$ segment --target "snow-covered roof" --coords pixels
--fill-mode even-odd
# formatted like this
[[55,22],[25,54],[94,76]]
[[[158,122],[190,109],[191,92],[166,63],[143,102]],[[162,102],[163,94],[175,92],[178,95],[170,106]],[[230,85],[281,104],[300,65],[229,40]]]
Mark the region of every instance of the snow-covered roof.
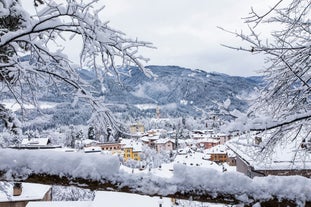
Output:
[[161,139],[159,139],[154,142],[157,144],[167,144],[165,143],[169,142],[175,143],[175,141],[171,139],[165,138]]
[[205,150],[205,153],[210,154],[226,154],[228,150],[226,146],[224,145],[217,145],[213,147]]
[[140,139],[141,141],[145,142],[154,141],[160,139],[160,136],[156,135],[154,136],[145,136]]
[[208,143],[217,143],[221,142],[217,139],[211,138],[206,138],[198,140],[199,143],[205,143],[203,142]]
[[91,146],[89,147],[84,147],[84,152],[87,153],[101,152],[102,151],[101,147]]
[[23,139],[21,143],[21,145],[36,146],[46,146],[48,143],[49,139],[47,138],[33,138],[29,139],[25,138],[27,139]]
[[39,201],[41,202],[30,202],[25,206],[28,207],[93,207],[93,202],[91,201],[41,201],[43,202]]
[[7,186],[6,186],[9,197],[2,191],[0,191],[0,204],[1,202],[14,201],[20,201],[42,200],[45,195],[51,188],[51,186],[50,185],[46,185],[29,183],[22,183],[22,194],[19,196],[13,196],[13,184],[9,183],[7,183]]
[[[261,151],[263,146],[262,144],[266,142],[271,132],[265,132],[265,134],[259,134],[251,133],[239,135],[225,144],[240,157],[256,170],[278,170],[301,169],[311,169],[311,153],[304,150],[299,147],[301,143],[298,137],[295,141],[291,138],[292,134],[286,134],[288,140],[277,144],[274,146],[272,151],[267,154]],[[263,141],[259,144],[255,143],[255,136],[260,136]]]
[[219,137],[224,137],[228,136],[228,134],[220,133],[218,133],[214,136]]
[[100,142],[95,140],[89,139],[84,139],[86,140],[82,140],[82,144],[87,145],[91,144],[100,143]]
[[147,130],[147,134],[151,135],[149,136],[157,135],[158,135],[158,136],[162,134],[166,134],[167,132],[167,130],[163,129],[152,129],[148,131]]
[[134,152],[138,152],[142,151],[142,143],[139,141],[138,141],[131,139],[122,139],[121,142],[122,146],[123,144],[122,148],[133,148],[133,150]]

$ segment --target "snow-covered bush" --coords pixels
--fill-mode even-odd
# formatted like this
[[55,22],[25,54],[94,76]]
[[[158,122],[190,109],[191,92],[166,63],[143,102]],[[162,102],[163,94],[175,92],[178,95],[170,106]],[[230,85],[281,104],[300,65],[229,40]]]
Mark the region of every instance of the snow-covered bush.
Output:
[[73,186],[52,186],[52,200],[55,201],[90,201],[94,200],[95,194],[95,192],[88,189],[84,189]]

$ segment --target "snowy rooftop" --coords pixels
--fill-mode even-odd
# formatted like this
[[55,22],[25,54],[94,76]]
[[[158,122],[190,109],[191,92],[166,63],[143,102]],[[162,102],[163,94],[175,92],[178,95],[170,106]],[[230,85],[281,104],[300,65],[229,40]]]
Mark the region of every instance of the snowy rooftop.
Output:
[[121,141],[121,145],[124,145],[121,147],[126,148],[133,148],[133,151],[142,151],[142,143],[139,141],[138,141],[131,139],[122,139]]
[[[311,169],[311,153],[298,147],[301,143],[299,139],[293,140],[291,134],[284,135],[284,140],[274,146],[272,150],[267,153],[262,153],[261,151],[264,143],[266,142],[269,135],[268,133],[264,134],[255,135],[254,133],[239,135],[225,144],[236,153],[240,157],[252,166],[253,166],[255,170],[273,170],[296,169]],[[262,141],[259,145],[255,143],[255,137],[261,136]]]
[[38,184],[28,183],[22,183],[22,194],[19,196],[13,196],[13,184],[7,183],[6,186],[6,190],[7,188],[8,195],[7,195],[2,191],[0,191],[0,203],[3,202],[12,201],[16,201],[35,200],[42,200],[45,195],[51,188],[51,186],[47,185]]
[[224,145],[217,145],[209,149],[205,150],[205,153],[210,154],[222,154],[227,153],[228,150],[226,146]]
[[99,143],[101,143],[95,140],[89,139],[84,139],[86,140],[82,140],[82,144],[85,145],[94,144]]
[[168,142],[172,142],[175,143],[175,140],[166,138],[163,138],[156,140],[155,143],[160,144],[164,144]]
[[141,141],[145,142],[154,141],[160,139],[160,136],[159,135],[155,135],[153,136],[145,136],[140,139]]
[[219,143],[219,140],[214,138],[206,138],[197,140],[199,143],[205,142],[212,143]]
[[49,139],[47,138],[33,138],[29,139],[23,139],[21,143],[21,145],[26,145],[41,146],[46,146],[48,143]]

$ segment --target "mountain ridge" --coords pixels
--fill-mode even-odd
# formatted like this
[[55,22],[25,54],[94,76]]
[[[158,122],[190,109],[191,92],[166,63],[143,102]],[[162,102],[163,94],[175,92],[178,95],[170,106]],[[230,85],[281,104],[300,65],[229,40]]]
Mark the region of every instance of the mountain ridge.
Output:
[[146,67],[156,75],[156,78],[150,78],[146,76],[136,67],[130,67],[130,76],[124,76],[120,77],[122,86],[109,77],[105,79],[104,87],[107,89],[103,94],[106,98],[107,102],[111,103],[120,104],[126,102],[131,105],[146,104],[154,104],[159,106],[176,104],[176,108],[171,110],[171,112],[167,111],[167,114],[174,116],[183,115],[199,115],[197,108],[207,111],[217,111],[218,104],[224,102],[228,97],[231,101],[230,111],[236,109],[244,112],[248,107],[247,101],[239,98],[252,93],[259,88],[262,81],[260,76],[250,77],[230,76],[230,75],[214,72],[207,72],[202,70],[185,68],[178,66],[160,66],[152,65]]

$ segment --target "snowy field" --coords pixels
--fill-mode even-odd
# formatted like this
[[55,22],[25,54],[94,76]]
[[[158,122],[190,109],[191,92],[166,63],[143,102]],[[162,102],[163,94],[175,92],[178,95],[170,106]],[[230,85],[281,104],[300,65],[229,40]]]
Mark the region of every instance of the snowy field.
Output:
[[[65,176],[75,178],[82,178],[100,181],[104,179],[108,180],[112,182],[120,183],[120,187],[127,186],[139,193],[150,195],[161,195],[165,196],[179,192],[196,192],[207,193],[214,196],[226,194],[231,195],[235,195],[237,199],[246,202],[251,202],[252,199],[257,200],[268,200],[273,198],[294,200],[302,203],[311,200],[311,180],[300,176],[286,176],[282,177],[278,176],[258,177],[252,179],[240,173],[230,171],[222,172],[222,168],[211,168],[194,166],[177,163],[167,169],[172,174],[160,173],[168,167],[164,165],[163,168],[149,172],[137,172],[133,173],[121,166],[118,156],[100,154],[72,153],[57,151],[39,150],[33,151],[6,149],[0,149],[0,171],[6,171],[6,179],[12,179],[12,175],[17,175],[22,178],[25,178],[32,173],[38,174],[43,173],[54,175]],[[184,158],[180,157],[181,161]]]

